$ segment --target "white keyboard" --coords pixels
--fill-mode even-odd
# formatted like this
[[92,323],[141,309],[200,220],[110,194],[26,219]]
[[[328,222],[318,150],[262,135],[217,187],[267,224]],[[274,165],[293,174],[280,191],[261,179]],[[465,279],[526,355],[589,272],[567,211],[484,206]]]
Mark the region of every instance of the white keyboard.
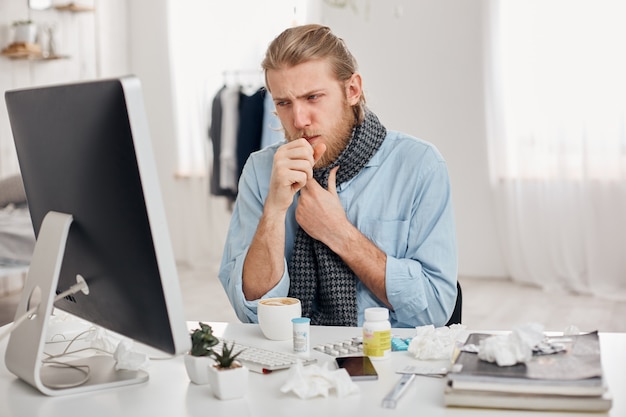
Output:
[[[275,370],[286,369],[299,362],[304,365],[308,365],[317,361],[315,358],[303,357],[284,352],[275,351],[245,344],[235,341],[234,353],[242,352],[236,359],[250,370],[259,373],[269,373]],[[219,344],[211,348],[220,354],[224,341],[230,346],[234,341],[221,339]]]

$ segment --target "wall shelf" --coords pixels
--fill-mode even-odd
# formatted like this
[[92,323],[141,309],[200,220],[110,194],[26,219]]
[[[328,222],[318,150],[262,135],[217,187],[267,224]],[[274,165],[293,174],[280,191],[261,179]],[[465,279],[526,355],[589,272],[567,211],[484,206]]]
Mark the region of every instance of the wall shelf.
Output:
[[71,57],[68,55],[53,55],[45,56],[38,54],[4,54],[0,54],[0,55],[6,58],[13,60],[19,60],[42,61],[48,61],[64,59],[68,59]]
[[79,12],[92,12],[96,10],[92,7],[79,5],[73,2],[62,5],[58,5],[54,6],[55,9],[59,11],[67,11],[76,13]]
[[68,59],[69,55],[49,54],[47,55],[42,52],[38,44],[18,43],[13,43],[0,52],[0,56],[10,59],[15,60],[49,61],[51,60]]

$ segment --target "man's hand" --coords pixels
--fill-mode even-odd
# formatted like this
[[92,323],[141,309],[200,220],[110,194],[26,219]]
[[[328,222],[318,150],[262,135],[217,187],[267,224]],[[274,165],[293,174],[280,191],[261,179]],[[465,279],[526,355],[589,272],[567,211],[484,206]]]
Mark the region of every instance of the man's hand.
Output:
[[307,182],[313,178],[313,166],[326,150],[326,144],[319,144],[314,147],[309,144],[305,139],[301,138],[287,143],[278,149],[274,157],[271,179],[270,180],[270,188],[266,202],[265,210],[286,212],[286,211],[293,201],[293,196],[307,184]]
[[330,171],[328,181],[328,190],[324,189],[318,182],[311,178],[301,190],[296,211],[296,219],[298,223],[311,237],[322,242],[340,257],[352,270],[363,283],[383,302],[390,308],[392,308],[387,298],[385,277],[386,261],[386,254],[375,245],[350,223],[336,191],[336,174],[339,167],[335,167]]
[[310,182],[316,182],[313,178],[313,167],[316,162],[326,150],[326,144],[318,144],[313,147],[304,138],[293,141],[281,146],[275,154],[270,182],[270,188],[258,226],[248,251],[243,268],[243,292],[247,300],[254,300],[259,298],[277,284],[284,272],[285,218],[286,211],[292,203],[294,194]]
[[333,239],[337,239],[341,237],[346,226],[350,226],[343,207],[339,199],[336,189],[336,174],[339,167],[335,167],[330,171],[328,181],[328,190],[325,190],[315,179],[311,179],[307,182],[306,186],[301,189],[296,212],[296,219],[299,225],[312,237],[323,242],[332,249],[333,247]]

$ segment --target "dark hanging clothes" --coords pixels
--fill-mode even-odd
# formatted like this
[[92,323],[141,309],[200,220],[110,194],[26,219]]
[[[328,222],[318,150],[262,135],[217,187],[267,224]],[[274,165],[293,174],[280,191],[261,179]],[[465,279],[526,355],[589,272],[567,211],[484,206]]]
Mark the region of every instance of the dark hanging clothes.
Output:
[[251,153],[260,149],[263,133],[263,126],[266,89],[261,87],[251,95],[245,94],[239,86],[237,92],[233,91],[234,87],[224,85],[215,95],[212,102],[211,115],[211,123],[208,133],[209,138],[212,142],[213,156],[213,164],[210,175],[210,194],[217,196],[224,196],[234,201],[237,194],[237,183],[248,157]]
[[231,190],[220,187],[220,167],[221,141],[222,119],[222,111],[221,94],[227,88],[224,85],[215,95],[212,102],[211,115],[211,124],[209,128],[209,137],[212,141],[213,157],[212,171],[210,174],[210,194],[217,196],[226,196],[233,199],[236,194]]
[[260,87],[253,95],[249,96],[240,91],[239,102],[239,123],[237,137],[237,157],[238,167],[237,178],[240,177],[244,165],[249,155],[261,148],[261,142],[263,127],[265,89]]

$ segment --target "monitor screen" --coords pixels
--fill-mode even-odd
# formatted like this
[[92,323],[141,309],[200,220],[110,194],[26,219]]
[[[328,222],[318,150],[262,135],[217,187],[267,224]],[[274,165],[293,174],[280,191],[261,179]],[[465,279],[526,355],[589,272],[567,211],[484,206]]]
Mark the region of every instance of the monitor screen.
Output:
[[7,91],[5,97],[34,231],[37,237],[45,217],[50,212],[66,213],[72,217],[58,277],[57,294],[74,284],[78,274],[84,278],[89,288],[89,295],[79,293],[55,302],[55,307],[145,344],[172,354],[182,353],[188,349],[190,341],[184,317],[182,298],[152,148],[139,79],[133,76],[101,80]]

